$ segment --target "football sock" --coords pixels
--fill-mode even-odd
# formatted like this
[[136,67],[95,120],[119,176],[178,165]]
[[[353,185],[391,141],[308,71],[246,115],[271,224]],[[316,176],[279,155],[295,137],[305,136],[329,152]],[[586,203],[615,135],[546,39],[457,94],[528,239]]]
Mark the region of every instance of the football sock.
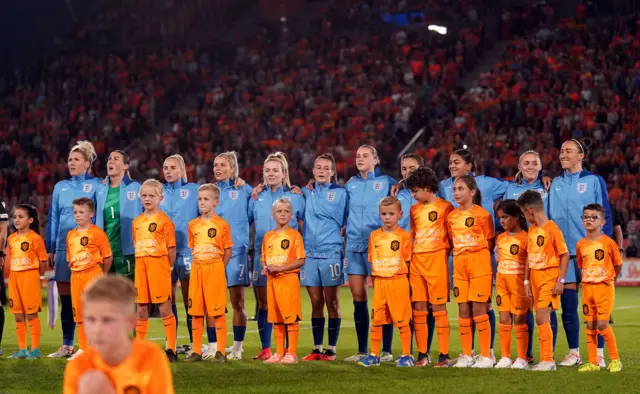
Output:
[[495,310],[491,309],[487,312],[490,326],[490,349],[494,349],[494,345],[496,334],[495,336],[496,330],[496,323]]
[[[267,321],[268,313],[267,309],[259,309],[257,319],[259,333],[262,349],[271,348],[271,337],[273,328],[273,324]],[[283,332],[284,330],[284,326],[282,326]],[[284,332],[283,334],[283,342],[284,340]],[[283,343],[283,349],[284,347],[284,341]]]
[[382,333],[383,337],[382,342],[382,351],[385,352],[392,353],[392,346],[393,340],[394,328],[393,324],[386,324],[382,326]]
[[474,316],[473,319],[476,325],[479,335],[481,351],[481,355],[487,358],[491,356],[491,326],[489,320],[489,316],[486,314],[478,316]]
[[515,329],[517,345],[517,350],[518,358],[525,359],[525,361],[528,356],[528,350],[530,347],[529,341],[530,339],[531,333],[527,324],[521,324],[514,327]]
[[148,327],[149,323],[148,319],[144,319],[146,320],[137,320],[136,325],[136,338],[141,340],[145,340],[148,332]]
[[326,318],[311,318],[312,329],[312,333],[315,346],[322,346],[324,339],[324,331]]
[[299,336],[299,323],[295,323],[287,325],[287,332],[289,340],[288,353],[292,354],[293,356],[297,356],[297,348]]
[[597,346],[599,349],[603,349],[605,344],[605,341],[602,335],[598,335],[597,342]]
[[26,323],[24,322],[16,322],[16,331],[18,342],[19,351],[27,348],[27,330]]
[[462,353],[467,356],[471,356],[473,348],[472,347],[472,339],[473,333],[471,325],[473,320],[469,318],[458,318],[459,326],[459,331],[462,348]]
[[448,316],[448,312],[445,310],[443,311],[432,312],[435,320],[435,324],[437,332],[439,345],[439,354],[449,354],[450,330],[450,326]]
[[63,337],[63,345],[73,347],[74,345],[75,323],[73,319],[73,312],[71,296],[69,295],[60,295],[61,304],[60,313],[61,322]]
[[552,335],[552,331],[549,323],[545,323],[538,326],[538,332],[540,343],[540,347],[541,361],[554,362],[553,353]]
[[78,341],[78,345],[79,349],[85,350],[87,349],[87,345],[88,343],[84,328],[83,322],[77,322]]
[[329,318],[328,323],[328,343],[329,347],[334,347],[334,352],[336,347],[339,335],[341,324],[341,318]]
[[217,344],[217,336],[215,326],[214,327],[210,327],[208,325],[206,329],[208,342],[210,344]]
[[[177,306],[176,304],[172,304],[172,309],[175,320],[176,328],[176,335],[177,337],[178,321],[178,317]],[[177,338],[176,336],[176,340],[177,342]]]
[[504,357],[511,358],[511,350],[512,328],[512,324],[500,324],[499,327],[500,346],[501,350],[501,356]]
[[380,347],[382,339],[382,326],[371,326],[371,354],[378,356],[380,355]]
[[192,316],[192,333],[193,337],[192,346],[192,350],[193,352],[201,355],[202,349],[202,340],[204,325],[205,318],[202,316]]
[[427,346],[428,328],[427,321],[428,311],[421,311],[413,310],[413,322],[416,342],[419,353],[427,353]]
[[598,365],[597,344],[597,340],[598,330],[592,330],[588,329],[584,332],[586,333],[586,338],[588,357],[588,362],[593,364]]
[[[533,337],[535,328],[535,321],[533,313],[529,312],[526,316],[526,324],[528,332],[528,345],[526,351],[526,357],[533,358]],[[516,336],[518,335],[518,331],[516,327]],[[556,330],[557,328],[557,319],[556,321]],[[552,325],[552,331],[553,329],[553,323]]]
[[166,316],[162,318],[165,330],[165,334],[167,339],[167,348],[172,350],[176,353],[176,347],[177,335],[176,331],[177,329],[175,315],[169,315],[171,316]]
[[427,341],[427,353],[431,353],[431,348],[434,336],[436,323],[435,314],[432,312],[427,315],[427,334],[428,332]]
[[226,314],[219,315],[215,319],[215,326],[218,346],[218,350],[221,354],[226,355],[226,348],[227,328],[227,324]]
[[[550,324],[552,329],[553,339],[553,345],[554,351],[556,346],[558,334],[558,325],[557,314],[555,310],[551,312],[550,317]],[[534,321],[533,314],[534,313],[531,313],[532,317],[532,321]]]
[[39,349],[40,340],[41,336],[41,323],[39,317],[36,316],[35,318],[28,321],[30,331],[31,341],[31,350]]
[[411,355],[411,330],[408,324],[405,326],[399,328],[402,347],[402,356]]
[[605,330],[598,332],[604,339],[606,343],[610,359],[613,360],[619,360],[619,356],[617,344],[615,336],[611,327],[609,325]]
[[285,341],[286,329],[284,324],[275,324],[275,334],[274,332],[276,343],[276,353],[282,356],[286,353],[284,351],[285,347]]
[[562,319],[569,348],[574,349],[579,348],[579,342],[580,322],[578,314],[578,295],[576,289],[564,289],[561,298],[562,310],[563,308]]
[[[188,306],[186,305],[185,304],[186,321],[188,332],[190,340],[190,343],[193,343],[192,324],[192,317],[188,312]],[[176,319],[176,327],[177,325],[177,318]],[[177,313],[173,313],[177,316]]]
[[245,338],[246,332],[246,326],[233,326],[233,330],[234,342],[243,342]]
[[358,353],[367,353],[367,346],[369,326],[369,314],[368,305],[367,301],[354,301],[354,320],[357,337],[358,345]]

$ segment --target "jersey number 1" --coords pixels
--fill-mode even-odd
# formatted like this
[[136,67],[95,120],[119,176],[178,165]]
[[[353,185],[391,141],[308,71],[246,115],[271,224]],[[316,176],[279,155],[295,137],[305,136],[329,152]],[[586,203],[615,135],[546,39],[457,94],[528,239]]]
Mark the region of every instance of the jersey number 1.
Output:
[[110,207],[112,219],[115,219],[115,211],[113,206]]

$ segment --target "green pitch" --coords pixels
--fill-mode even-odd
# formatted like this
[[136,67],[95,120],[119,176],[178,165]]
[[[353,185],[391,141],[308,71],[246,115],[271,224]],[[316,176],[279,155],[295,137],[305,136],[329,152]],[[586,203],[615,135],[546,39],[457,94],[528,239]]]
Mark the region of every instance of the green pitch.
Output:
[[[249,322],[245,344],[245,359],[224,365],[215,365],[205,362],[194,364],[179,363],[172,366],[177,393],[206,393],[214,391],[238,392],[321,393],[330,391],[347,393],[364,392],[395,392],[426,391],[478,393],[519,392],[538,393],[542,390],[564,392],[637,392],[640,369],[640,288],[618,288],[616,296],[616,305],[613,316],[615,320],[614,329],[624,367],[621,373],[613,374],[603,371],[596,373],[578,373],[576,368],[559,368],[556,372],[541,372],[501,370],[468,370],[422,368],[400,369],[391,364],[369,369],[339,361],[332,363],[312,362],[289,366],[268,366],[250,359],[258,353],[259,341],[256,322]],[[0,393],[48,393],[61,391],[63,373],[66,361],[45,359],[37,361],[10,361],[5,358],[17,349],[13,316],[5,311],[7,319],[2,345],[5,355],[0,358]],[[353,354],[357,347],[352,315],[353,307],[349,290],[345,288],[341,291],[342,325],[337,351],[340,360]],[[304,310],[299,347],[300,356],[304,356],[312,347],[312,334],[310,328],[310,305],[306,292],[302,289]],[[46,355],[56,350],[61,340],[59,324],[54,331],[43,326],[42,354]],[[452,334],[451,337],[451,354],[454,358],[460,351],[455,304],[449,303]],[[149,337],[164,345],[163,325],[157,319],[151,321]],[[183,306],[180,307],[179,345],[188,343]],[[556,357],[557,362],[568,352],[564,332],[560,329]],[[247,306],[249,311],[253,310],[254,302],[252,291],[247,289]],[[399,355],[399,336],[395,331],[394,342],[394,355]],[[586,359],[586,347],[582,333],[582,359]],[[232,344],[232,330],[229,326],[228,344]],[[437,358],[437,336],[432,356]],[[496,352],[499,358],[499,344],[496,340]],[[538,355],[536,338],[534,354]],[[231,327],[231,314],[227,319]]]

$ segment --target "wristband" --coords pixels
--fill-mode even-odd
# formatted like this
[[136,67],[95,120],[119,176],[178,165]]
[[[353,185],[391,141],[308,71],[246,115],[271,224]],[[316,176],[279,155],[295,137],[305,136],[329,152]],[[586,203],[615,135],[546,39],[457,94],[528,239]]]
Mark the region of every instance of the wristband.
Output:
[[529,285],[530,283],[530,281],[528,280],[524,280],[524,285]]
[[557,281],[563,284],[565,283],[565,279],[563,278],[558,278],[558,279]]

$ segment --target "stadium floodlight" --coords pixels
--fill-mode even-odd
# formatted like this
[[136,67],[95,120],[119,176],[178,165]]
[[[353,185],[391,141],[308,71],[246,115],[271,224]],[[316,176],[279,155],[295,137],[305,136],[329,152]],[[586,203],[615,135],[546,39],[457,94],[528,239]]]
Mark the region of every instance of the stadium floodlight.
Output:
[[429,25],[428,28],[428,30],[437,32],[438,33],[441,35],[446,35],[447,33],[447,28],[443,26],[433,25]]

